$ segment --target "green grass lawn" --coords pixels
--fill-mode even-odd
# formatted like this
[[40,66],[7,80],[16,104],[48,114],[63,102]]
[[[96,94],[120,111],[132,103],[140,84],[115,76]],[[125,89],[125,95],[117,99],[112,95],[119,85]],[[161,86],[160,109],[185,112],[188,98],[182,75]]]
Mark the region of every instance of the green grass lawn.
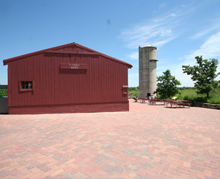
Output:
[[180,94],[178,94],[176,95],[178,100],[192,100],[198,102],[202,102],[214,104],[220,104],[220,89],[215,89],[210,92],[210,98],[208,98],[207,99],[206,94],[198,94],[197,95],[196,90],[190,90],[186,89],[188,90],[179,90]]
[[[177,100],[192,100],[192,101],[208,103],[215,104],[220,104],[220,86],[217,86],[219,87],[210,92],[210,98],[208,98],[207,99],[206,94],[197,94],[195,89],[187,89],[179,90],[179,93],[181,94],[176,94]],[[129,93],[133,93],[133,96],[138,96],[139,98],[139,91],[137,90],[131,89],[133,90],[129,90]],[[160,96],[158,93],[157,96],[158,100],[160,97]]]

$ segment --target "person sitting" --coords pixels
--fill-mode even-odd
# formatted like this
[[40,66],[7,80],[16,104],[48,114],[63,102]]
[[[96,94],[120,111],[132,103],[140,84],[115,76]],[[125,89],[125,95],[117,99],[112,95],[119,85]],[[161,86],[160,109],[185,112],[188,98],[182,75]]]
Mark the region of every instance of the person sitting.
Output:
[[136,95],[133,99],[135,100],[136,103],[138,99],[138,98]]

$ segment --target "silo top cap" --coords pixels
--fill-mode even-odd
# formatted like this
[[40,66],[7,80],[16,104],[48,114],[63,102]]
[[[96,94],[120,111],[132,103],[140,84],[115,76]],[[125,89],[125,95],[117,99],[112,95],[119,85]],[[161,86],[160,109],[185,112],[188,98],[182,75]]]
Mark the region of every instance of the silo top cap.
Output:
[[139,44],[139,48],[154,48],[157,49],[157,47],[153,46],[152,46],[148,44],[149,45],[147,45],[143,47],[141,47]]
[[[154,47],[154,46],[147,44],[149,45],[144,46],[147,47]],[[155,46],[155,48],[156,48],[156,47]]]

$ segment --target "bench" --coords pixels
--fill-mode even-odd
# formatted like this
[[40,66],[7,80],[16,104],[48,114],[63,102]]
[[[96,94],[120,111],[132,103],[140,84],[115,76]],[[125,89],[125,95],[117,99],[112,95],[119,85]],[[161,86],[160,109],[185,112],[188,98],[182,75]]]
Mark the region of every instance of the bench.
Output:
[[161,103],[165,104],[166,102],[166,100],[164,99],[150,99],[149,102],[150,105],[154,105],[159,102],[160,103]]
[[139,101],[143,103],[145,103],[146,100],[148,100],[148,98],[138,98]]
[[166,99],[165,102],[166,107],[167,106],[171,103],[173,103],[177,101],[173,99]]
[[167,106],[170,105],[170,107],[174,107],[172,106],[179,107],[177,106],[182,107],[180,106],[185,107],[191,108],[189,107],[192,106],[192,102],[188,100],[184,100],[178,101],[172,100],[174,101],[169,101],[167,105]]

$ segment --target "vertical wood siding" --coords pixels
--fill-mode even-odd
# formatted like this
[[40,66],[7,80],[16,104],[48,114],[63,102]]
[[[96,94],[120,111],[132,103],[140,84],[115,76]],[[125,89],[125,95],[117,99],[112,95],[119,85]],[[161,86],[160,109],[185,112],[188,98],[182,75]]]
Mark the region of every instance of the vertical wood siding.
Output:
[[[100,55],[95,56],[68,54],[46,54],[42,53],[11,62],[9,65],[9,91],[10,95],[9,100],[10,100],[9,105],[13,107],[24,106],[41,106],[52,105],[75,104],[85,104],[104,103],[127,102],[129,97],[122,92],[128,90],[121,87],[124,85],[128,85],[128,66],[122,64]],[[85,70],[60,70],[59,66],[62,63],[84,63],[88,64],[88,68],[84,74]],[[34,82],[33,86],[34,90],[33,92],[19,92],[18,86],[20,81],[32,81]],[[73,47],[58,49],[58,51],[62,51],[85,52],[85,49],[77,48]]]

